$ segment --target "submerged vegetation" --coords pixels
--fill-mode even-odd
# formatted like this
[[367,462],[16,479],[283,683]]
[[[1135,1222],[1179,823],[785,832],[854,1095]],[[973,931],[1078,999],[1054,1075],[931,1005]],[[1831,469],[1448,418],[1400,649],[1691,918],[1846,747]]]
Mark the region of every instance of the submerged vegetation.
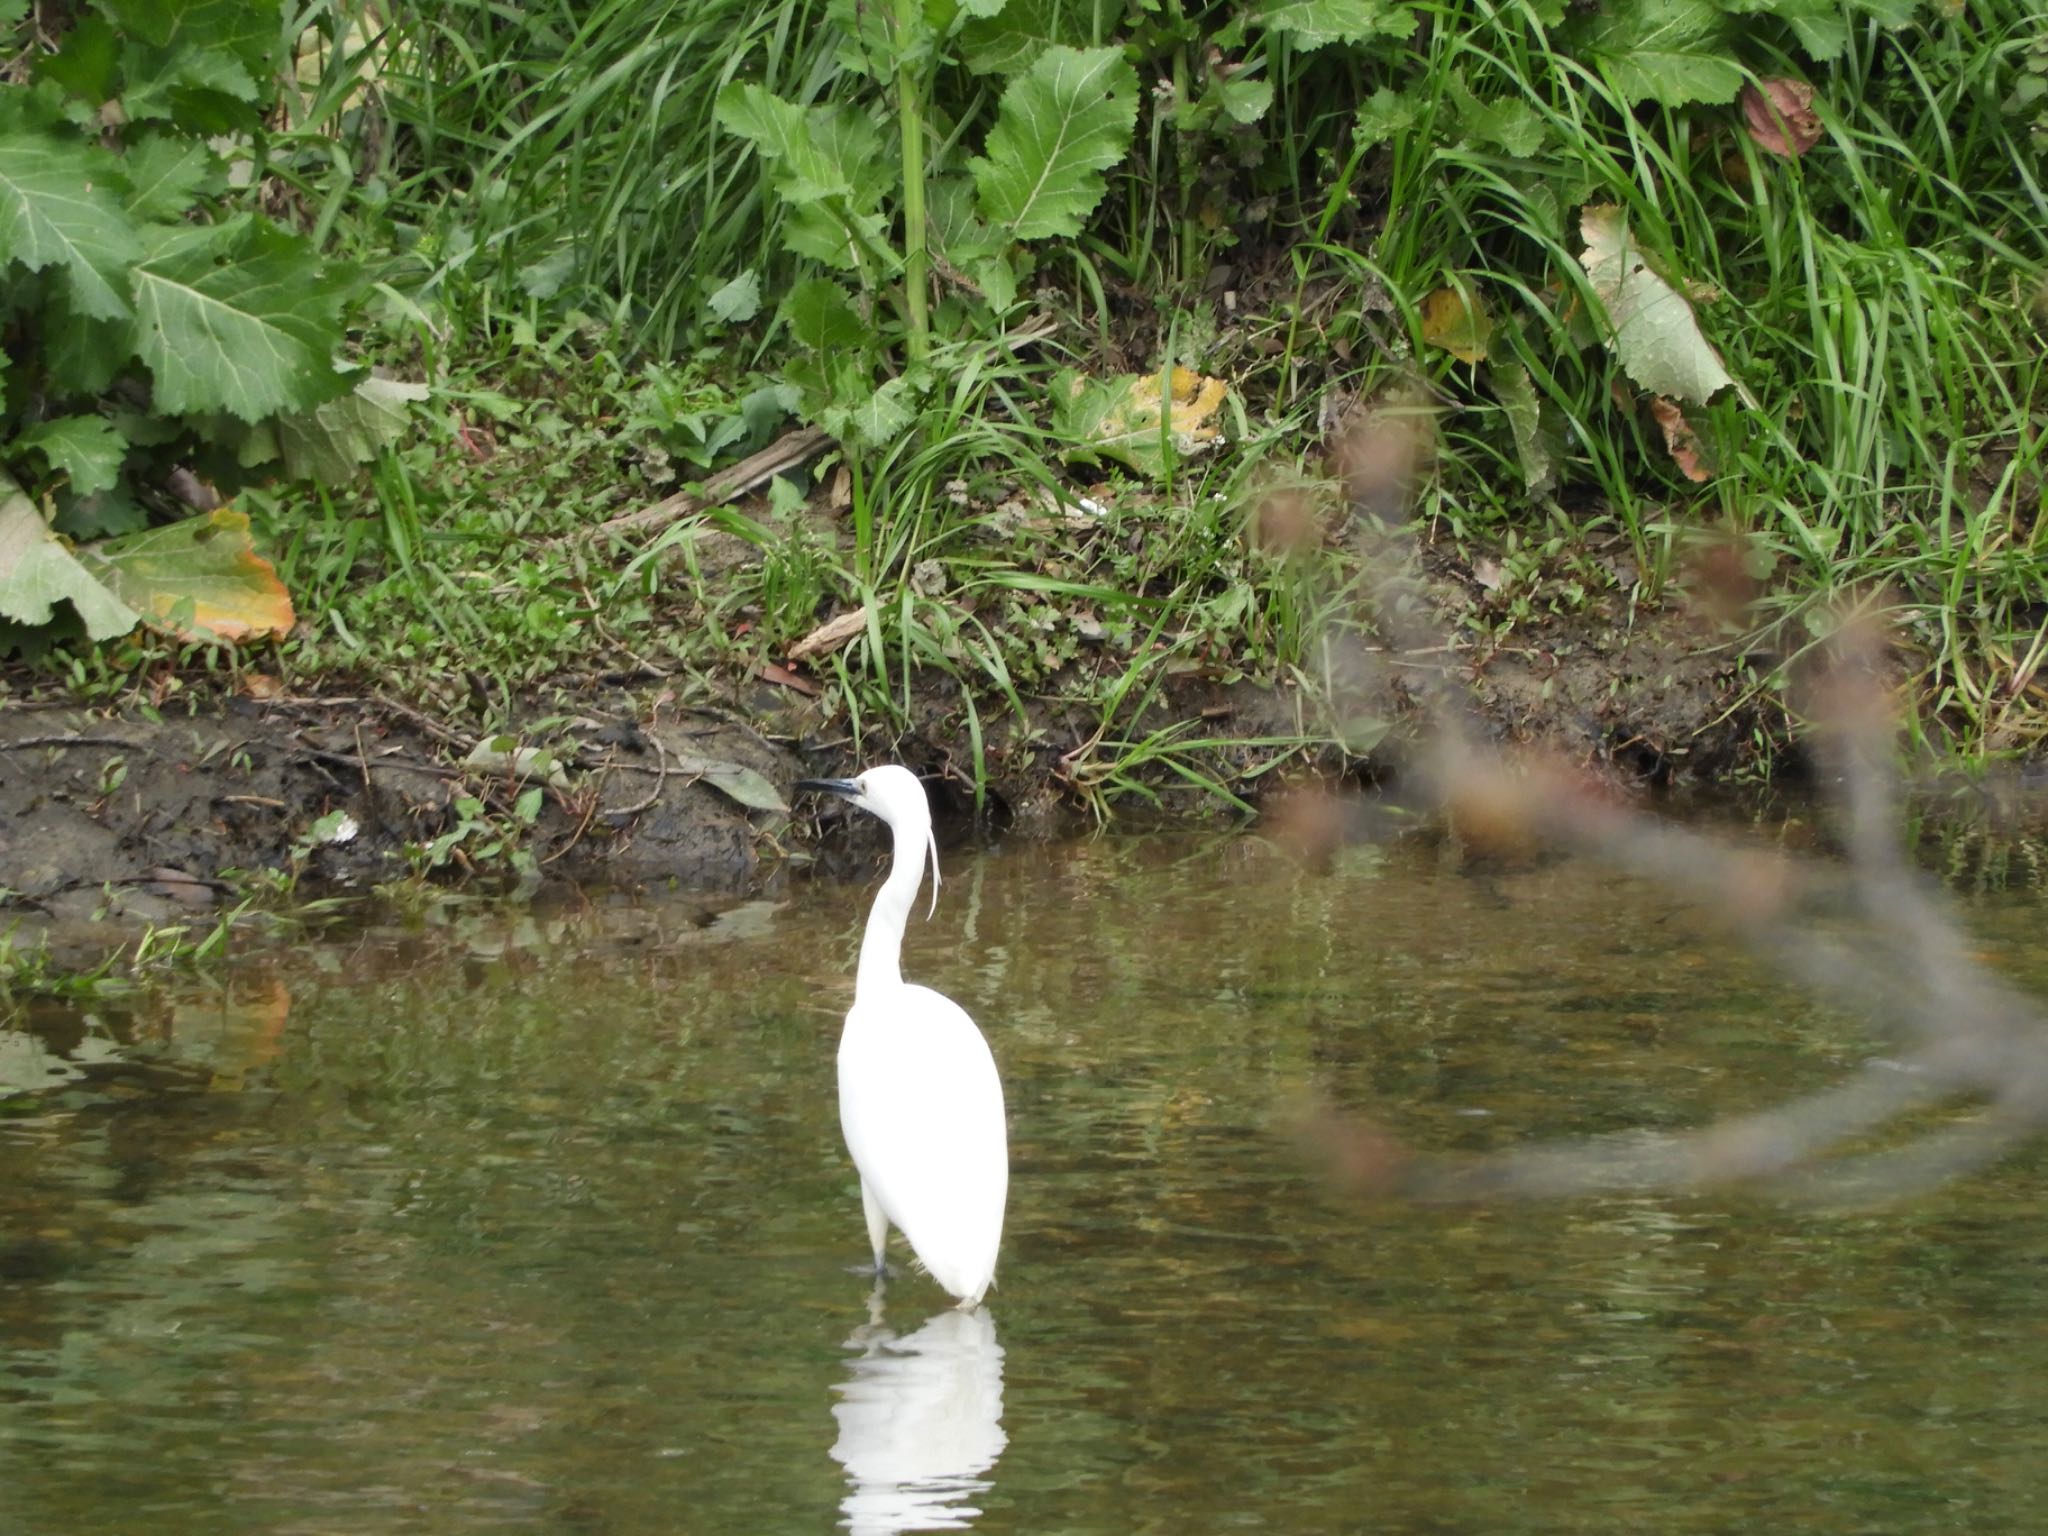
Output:
[[[2048,55],[2027,1],[1602,0],[1437,0],[841,0],[382,5],[213,2],[236,26],[197,28],[198,5],[13,3],[1,106],[0,634],[45,686],[157,704],[211,671],[300,691],[385,686],[471,731],[504,729],[606,674],[684,704],[786,702],[796,729],[874,754],[933,711],[978,790],[999,729],[1091,806],[1188,782],[1228,799],[1308,745],[1369,748],[1384,724],[1344,677],[1345,637],[1369,626],[1346,506],[1421,520],[1474,665],[1557,622],[1624,630],[1682,588],[1740,591],[1720,633],[1763,698],[1848,592],[1889,609],[1922,736],[1970,759],[2034,749],[2048,732],[2048,532],[2042,520]],[[1190,689],[1242,683],[1279,697],[1224,757]],[[738,497],[691,494],[778,441],[788,449]],[[1372,436],[1397,438],[1426,474],[1374,473]]]

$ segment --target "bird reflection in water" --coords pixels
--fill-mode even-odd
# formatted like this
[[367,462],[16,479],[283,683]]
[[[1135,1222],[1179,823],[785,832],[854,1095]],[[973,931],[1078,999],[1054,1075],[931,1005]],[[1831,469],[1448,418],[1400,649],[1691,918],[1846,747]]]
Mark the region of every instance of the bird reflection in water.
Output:
[[987,1475],[1005,1447],[1001,1348],[989,1309],[941,1311],[913,1333],[900,1337],[884,1323],[880,1287],[869,1300],[869,1320],[847,1340],[847,1349],[857,1352],[833,1410],[840,1431],[830,1455],[845,1468],[849,1491],[842,1503],[844,1527],[857,1534],[966,1529],[981,1514],[978,1498],[994,1485]]

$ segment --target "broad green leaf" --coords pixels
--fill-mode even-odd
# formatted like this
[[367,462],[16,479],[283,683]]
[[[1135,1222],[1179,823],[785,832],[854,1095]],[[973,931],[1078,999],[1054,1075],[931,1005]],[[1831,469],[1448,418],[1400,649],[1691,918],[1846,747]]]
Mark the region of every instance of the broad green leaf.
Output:
[[566,241],[560,245],[521,265],[515,275],[521,291],[533,298],[545,301],[556,297],[576,273],[579,253],[574,245]]
[[1010,243],[989,227],[977,212],[971,180],[963,175],[935,177],[928,189],[928,242],[937,260],[972,283],[999,315],[1016,303],[1018,284],[1017,273],[1009,260]]
[[1297,48],[1311,51],[1334,43],[1359,44],[1377,36],[1400,39],[1412,36],[1418,23],[1417,7],[1392,0],[1265,0],[1251,16],[1251,24],[1286,34]]
[[984,217],[1020,240],[1077,235],[1106,190],[1101,172],[1126,157],[1136,119],[1137,74],[1116,48],[1079,50],[1057,45],[1044,51],[1025,73],[1011,80],[1000,99],[997,122],[987,137],[987,155],[970,161]]
[[828,0],[825,17],[842,31],[845,40],[835,56],[840,66],[853,73],[887,80],[905,65],[920,69],[933,59],[941,34],[928,5],[921,3],[909,7],[908,27],[901,25],[905,18],[894,0]]
[[93,577],[51,531],[38,510],[11,478],[0,472],[0,618],[33,627],[45,625],[56,616],[56,604],[68,601],[76,610],[91,640],[106,640],[131,631],[141,617]]
[[59,52],[37,59],[34,72],[41,78],[51,80],[72,96],[97,109],[114,95],[122,45],[119,35],[102,17],[88,14],[80,17],[64,36]]
[[1447,81],[1448,93],[1456,104],[1459,128],[1467,139],[1483,143],[1497,144],[1511,155],[1526,157],[1534,155],[1548,132],[1544,119],[1525,101],[1516,97],[1501,97],[1482,102],[1471,90],[1461,71],[1453,70]]
[[813,135],[810,115],[800,106],[783,100],[753,83],[734,83],[721,92],[714,111],[718,122],[728,131],[751,142],[762,156],[776,163],[776,189],[787,200],[799,204],[830,197],[846,197],[853,191],[844,165],[821,149]]
[[82,498],[60,489],[55,496],[56,514],[50,519],[53,529],[75,540],[102,537],[133,532],[147,526],[150,520],[148,510],[136,499],[128,482],[124,480],[108,490]]
[[17,448],[38,450],[53,469],[66,475],[73,493],[84,498],[116,486],[128,444],[105,418],[95,415],[72,415],[45,420],[20,433],[14,442]]
[[319,405],[312,412],[281,415],[271,425],[287,477],[337,485],[351,478],[359,466],[372,460],[384,448],[401,440],[412,424],[412,406],[430,397],[428,385],[371,376],[362,379],[351,393]]
[[1830,61],[1840,56],[1849,41],[1851,8],[1838,0],[1724,0],[1724,8],[1732,14],[1770,16],[1784,22],[1807,53],[1818,61]]
[[251,423],[276,413],[309,409],[348,390],[348,380],[332,363],[342,341],[340,313],[345,287],[327,272],[304,239],[256,224],[228,242],[174,237],[134,271],[135,314],[130,326],[130,346],[152,372],[155,409],[172,415],[222,410]]
[[1526,102],[1512,97],[1479,104],[1476,111],[1462,118],[1463,128],[1473,138],[1498,145],[1510,155],[1525,158],[1535,155],[1547,137],[1548,127],[1543,118]]
[[162,135],[138,141],[120,160],[120,168],[127,187],[125,202],[130,212],[139,219],[166,222],[182,215],[192,204],[213,167],[213,154],[203,142]]
[[74,312],[88,318],[117,319],[129,314],[127,268],[142,252],[131,224],[109,186],[104,169],[108,157],[84,147],[38,134],[0,135],[0,263],[13,259],[33,272],[55,266],[64,271]]
[[283,45],[277,5],[256,0],[100,0],[100,8],[136,41],[123,62],[128,84],[122,101],[132,119],[164,114],[173,92],[181,88],[216,92],[251,103],[261,95],[260,83],[274,75]]
[[1720,103],[1732,100],[1747,76],[1728,49],[1722,9],[1711,0],[1618,0],[1593,19],[1585,33],[1583,47],[1604,65],[1615,87],[1631,105],[1647,99],[1672,107],[1698,102]]
[[841,272],[859,271],[863,254],[891,275],[900,267],[900,259],[887,242],[888,218],[880,212],[849,214],[841,212],[842,200],[792,206],[783,225],[783,244],[792,254],[822,263]]
[[1421,103],[1409,95],[1381,86],[1357,108],[1354,125],[1354,141],[1357,148],[1364,149],[1412,131],[1422,119],[1425,109]]
[[289,597],[271,565],[254,552],[246,515],[226,507],[212,513],[79,548],[78,562],[147,623],[188,640],[228,641],[288,632],[295,620]]
[[915,419],[916,406],[922,391],[919,381],[908,374],[890,380],[854,404],[821,413],[820,424],[837,437],[846,437],[866,446],[882,446],[892,443],[908,430]]
[[1488,365],[1495,392],[1511,429],[1527,494],[1542,495],[1554,483],[1554,464],[1542,437],[1540,402],[1528,369],[1517,360],[1497,360]]
[[882,131],[872,116],[856,108],[839,104],[811,108],[806,117],[813,145],[845,185],[847,202],[858,212],[878,210],[884,195],[891,191],[898,174],[894,159],[885,152]]
[[868,329],[839,285],[827,279],[815,278],[796,284],[784,301],[781,314],[793,341],[799,346],[820,354],[860,348],[868,341]]
[[1579,258],[1607,314],[1609,343],[1631,379],[1652,393],[1703,403],[1732,381],[1715,349],[1702,336],[1690,303],[1653,271],[1633,242],[1619,207],[1589,204],[1581,213],[1581,232],[1585,247]]
[[262,95],[256,78],[234,55],[187,42],[170,49],[128,48],[124,62],[125,87],[120,103],[132,122],[168,121],[181,128],[202,132],[231,128],[251,116],[250,108]]
[[788,814],[789,808],[770,781],[758,772],[738,763],[685,753],[670,757],[669,772],[701,780],[746,808]]
[[759,312],[761,300],[760,278],[754,270],[750,269],[722,285],[709,296],[706,306],[714,318],[727,323],[744,323],[753,319]]
[[981,291],[988,304],[999,315],[1007,313],[1018,302],[1019,284],[1015,269],[1002,254],[992,254],[970,264],[967,275]]
[[1777,0],[1722,0],[1723,8],[1733,14],[1774,17],[1786,25],[1802,48],[1816,61],[1829,62],[1839,58],[1847,46],[1853,22],[1865,16],[1882,26],[1893,29],[1909,24],[1919,9],[1919,0]]
[[998,249],[1006,244],[978,214],[971,179],[964,175],[943,175],[930,178],[927,189],[927,244],[957,266]]
[[51,382],[68,393],[93,396],[107,389],[121,369],[133,359],[126,322],[112,319],[91,319],[73,314],[68,296],[59,295],[44,334],[44,360]]
[[958,40],[960,54],[970,72],[979,75],[995,74],[1007,77],[1023,73],[1047,48],[1062,43],[1082,44],[1092,41],[1071,0],[1009,0],[995,16],[970,15],[961,28]]
[[1230,120],[1241,125],[1248,125],[1262,119],[1271,107],[1275,89],[1270,81],[1233,76],[1215,80],[1213,88],[1224,113]]
[[157,47],[172,47],[187,43],[233,54],[252,70],[266,66],[278,52],[278,7],[274,0],[97,0],[97,8],[105,12],[124,30]]
[[774,187],[791,208],[784,226],[784,243],[793,253],[844,270],[858,270],[865,255],[892,274],[900,263],[887,240],[888,222],[880,207],[892,174],[877,125],[866,113],[844,105],[803,109],[751,85],[735,85],[721,94],[716,113],[726,129],[748,140],[775,166]]

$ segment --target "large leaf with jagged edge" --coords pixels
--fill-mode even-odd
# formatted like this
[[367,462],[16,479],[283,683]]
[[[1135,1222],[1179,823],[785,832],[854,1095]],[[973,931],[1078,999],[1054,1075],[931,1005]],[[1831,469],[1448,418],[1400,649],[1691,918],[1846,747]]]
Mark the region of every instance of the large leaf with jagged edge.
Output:
[[250,429],[238,448],[238,460],[245,468],[279,459],[288,478],[338,484],[350,478],[362,464],[372,461],[383,448],[398,443],[412,423],[412,406],[430,397],[429,386],[374,376],[362,378],[351,392],[308,411],[284,415]]
[[1076,235],[1107,189],[1101,173],[1126,157],[1136,119],[1137,74],[1118,49],[1055,46],[1045,49],[1024,73],[1011,80],[1000,99],[997,122],[988,135],[985,156],[970,161],[984,217],[1019,240]]
[[65,474],[75,495],[90,496],[117,486],[128,443],[105,418],[95,414],[72,414],[39,422],[15,436],[14,448],[39,450],[52,469]]
[[734,83],[720,93],[715,109],[716,121],[727,130],[751,142],[763,157],[775,163],[777,190],[790,202],[800,204],[826,198],[850,196],[853,191],[848,169],[814,130],[812,114],[753,83]]
[[1381,36],[1399,39],[1411,36],[1418,25],[1418,7],[1393,0],[1267,0],[1248,17],[1253,24],[1287,35],[1298,49],[1313,50],[1335,43],[1356,44]]
[[1585,247],[1578,257],[1607,314],[1609,344],[1631,378],[1654,394],[1703,403],[1732,381],[1716,351],[1701,333],[1690,302],[1651,268],[1631,235],[1620,208],[1610,205],[1588,205],[1581,212],[1581,232]]
[[969,15],[962,25],[958,40],[961,58],[971,73],[1010,76],[1022,73],[1046,49],[1063,41],[1087,42],[1085,18],[1073,15],[1062,0],[1010,0],[994,15]]
[[65,273],[72,309],[82,317],[116,319],[129,313],[127,267],[141,252],[131,224],[101,167],[106,158],[102,152],[40,134],[0,133],[0,264],[15,260],[32,271],[56,266]]
[[180,217],[194,202],[213,165],[213,154],[205,144],[170,135],[141,139],[119,158],[120,171],[127,188],[125,201],[131,213],[140,220],[167,221]]
[[131,119],[165,116],[175,109],[179,92],[215,92],[246,103],[259,99],[263,83],[274,73],[282,39],[276,0],[100,0],[100,7],[131,40],[124,62],[123,106]]
[[129,343],[153,375],[155,409],[162,414],[201,414],[222,410],[251,423],[281,412],[304,411],[348,391],[352,381],[333,365],[343,334],[340,314],[348,283],[323,266],[306,240],[259,222],[217,231],[172,231],[134,272],[134,315],[129,325]]
[[50,529],[35,505],[5,473],[0,471],[0,619],[36,628],[53,621],[58,603],[69,602],[77,611],[91,639],[103,641],[129,632],[140,616],[94,578]]
[[1723,10],[1712,0],[1619,0],[1588,21],[1581,46],[1601,62],[1616,88],[1631,105],[1647,99],[1671,106],[1732,101],[1747,77],[1743,67],[1728,51]]
[[296,619],[289,596],[273,567],[254,551],[247,515],[227,507],[214,512],[79,548],[78,563],[147,623],[187,639],[227,641],[287,633]]

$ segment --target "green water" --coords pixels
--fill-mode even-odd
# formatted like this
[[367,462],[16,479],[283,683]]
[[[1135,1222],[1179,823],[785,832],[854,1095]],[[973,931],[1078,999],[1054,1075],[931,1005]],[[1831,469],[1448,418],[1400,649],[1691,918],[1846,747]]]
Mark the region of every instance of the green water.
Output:
[[[1309,1086],[1440,1150],[1588,1130],[1684,1125],[1822,1085],[1887,1045],[1812,1003],[1657,896],[1582,863],[1475,879],[1423,849],[1353,850],[1315,877],[1245,840],[1137,839],[953,856],[937,918],[913,923],[905,972],[954,994],[985,1026],[1008,1082],[1014,1174],[1000,1285],[984,1314],[960,1317],[928,1281],[902,1275],[871,1315],[858,1196],[838,1142],[831,1064],[866,893],[814,882],[726,908],[614,900],[514,917],[478,908],[255,956],[228,978],[130,1011],[38,1011],[0,1031],[0,1071],[41,1085],[0,1102],[0,1533],[803,1532],[973,1527],[987,1532],[1994,1532],[2048,1529],[2048,1160],[2033,1152],[1905,1208],[1819,1216],[1736,1195],[1440,1210],[1365,1208],[1332,1198],[1300,1160],[1279,1116]],[[2004,895],[1964,907],[1985,956],[2038,994],[2048,994],[2040,899]]]

